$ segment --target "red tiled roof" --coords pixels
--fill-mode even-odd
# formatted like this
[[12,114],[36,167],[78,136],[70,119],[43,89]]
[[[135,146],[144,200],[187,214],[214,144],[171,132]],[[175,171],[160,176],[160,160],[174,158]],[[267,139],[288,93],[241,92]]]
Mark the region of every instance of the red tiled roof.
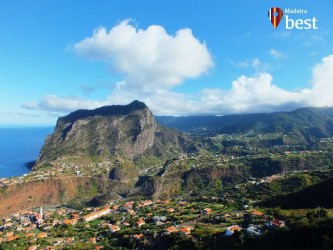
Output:
[[42,232],[38,234],[37,237],[38,238],[46,238],[47,237],[47,233],[43,232]]
[[253,211],[250,213],[256,216],[262,216],[265,214],[263,212],[257,211],[255,211],[257,210]]
[[7,238],[7,241],[12,241],[20,237],[18,236],[10,235],[12,236],[8,236]]
[[176,227],[172,226],[165,229],[165,231],[167,231],[169,233],[178,232],[178,229]]
[[134,238],[139,239],[143,237],[143,234],[137,234],[133,235]]
[[232,232],[236,231],[240,231],[241,229],[242,228],[237,225],[234,225],[229,227],[226,229]]
[[145,224],[145,221],[142,219],[140,219],[135,223],[140,226],[141,225]]

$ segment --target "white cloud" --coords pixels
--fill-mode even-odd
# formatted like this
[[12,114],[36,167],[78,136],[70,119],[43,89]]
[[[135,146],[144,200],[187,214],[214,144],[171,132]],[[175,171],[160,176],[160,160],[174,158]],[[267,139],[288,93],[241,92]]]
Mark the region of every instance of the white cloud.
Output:
[[312,85],[312,88],[303,90],[303,95],[307,97],[306,100],[307,104],[313,106],[317,107],[326,106],[333,106],[333,81],[332,83],[333,75],[333,54],[322,59],[321,63],[317,64],[314,68],[312,72],[313,77],[311,81]]
[[105,101],[86,100],[78,97],[61,97],[54,95],[47,95],[41,101],[37,102],[33,102],[22,104],[22,107],[26,109],[35,110],[45,110],[53,112],[70,112],[79,109],[87,109],[87,108],[91,109],[106,105],[109,103]]
[[275,59],[282,59],[286,57],[287,56],[283,53],[275,49],[271,49],[269,52],[270,55]]
[[[102,61],[110,65],[112,69],[124,76],[123,81],[113,84],[112,90],[104,99],[99,101],[86,99],[75,96],[60,97],[55,95],[47,95],[41,101],[22,104],[25,109],[48,111],[53,113],[58,112],[66,113],[79,109],[91,109],[106,105],[117,104],[126,104],[136,99],[144,102],[158,115],[217,114],[264,112],[291,110],[299,107],[310,106],[320,107],[327,106],[333,106],[333,54],[326,57],[312,69],[311,87],[293,91],[283,89],[274,84],[272,75],[266,72],[269,66],[261,62],[259,58],[253,58],[238,63],[230,62],[234,66],[240,68],[254,68],[257,73],[251,77],[243,75],[232,81],[230,89],[217,88],[213,89],[206,88],[193,95],[178,93],[172,90],[174,86],[182,84],[186,79],[199,77],[208,72],[214,63],[212,57],[205,44],[194,37],[191,30],[187,28],[178,30],[174,35],[169,35],[162,26],[153,25],[144,30],[136,28],[127,19],[108,31],[102,27],[94,30],[93,35],[73,45],[73,51],[84,58]],[[284,53],[272,48],[269,52],[272,57],[279,59],[286,57]],[[97,86],[81,85],[82,90],[88,94],[98,88]]]
[[153,89],[167,89],[173,86],[180,84],[187,78],[196,78],[207,72],[214,65],[212,57],[204,43],[202,43],[193,36],[191,29],[186,28],[178,30],[174,35],[169,35],[162,26],[155,25],[149,26],[146,30],[138,29],[131,25],[129,20],[125,20],[108,31],[103,27],[95,29],[92,36],[85,39],[73,45],[73,50],[79,55],[86,58],[103,61],[109,63],[115,71],[125,75],[125,85],[129,88],[134,88],[149,92]]
[[240,76],[237,80],[233,81],[231,89],[226,91],[218,90],[206,90],[203,92],[202,103],[209,103],[211,111],[218,114],[254,112],[266,112],[286,110],[291,110],[300,107],[305,107],[309,106],[318,107],[322,107],[333,106],[333,86],[332,82],[333,76],[333,54],[322,59],[322,61],[314,67],[312,74],[311,87],[295,91],[290,91],[282,89],[273,84],[273,79],[271,75],[267,73],[262,73],[255,77]]

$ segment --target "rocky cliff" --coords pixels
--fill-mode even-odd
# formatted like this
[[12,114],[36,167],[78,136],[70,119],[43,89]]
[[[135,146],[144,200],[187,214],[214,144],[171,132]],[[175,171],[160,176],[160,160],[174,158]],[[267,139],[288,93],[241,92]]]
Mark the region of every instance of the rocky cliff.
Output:
[[57,178],[37,180],[21,183],[23,184],[17,184],[9,185],[4,188],[0,189],[0,216],[31,208],[47,205],[65,204],[74,199],[88,199],[102,193],[105,193],[108,187],[108,182],[107,178],[95,177],[65,177],[61,178]]
[[181,133],[174,130],[162,127],[156,123],[153,114],[145,104],[139,101],[135,101],[125,106],[118,105],[102,107],[94,110],[79,110],[58,119],[54,133],[47,138],[42,148],[38,159],[34,168],[45,165],[61,163],[71,161],[73,162],[85,160],[87,164],[91,161],[112,160],[122,159],[144,163],[146,159],[158,159],[171,157],[182,152],[195,149],[189,137]]

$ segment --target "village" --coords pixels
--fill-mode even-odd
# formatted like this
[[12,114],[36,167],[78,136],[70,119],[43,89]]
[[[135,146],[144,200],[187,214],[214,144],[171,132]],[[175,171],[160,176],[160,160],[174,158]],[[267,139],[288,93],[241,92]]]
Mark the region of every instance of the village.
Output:
[[[231,185],[223,182],[223,188],[218,185],[214,186],[211,191],[201,190],[198,194],[193,191],[179,193],[175,198],[155,200],[141,197],[121,197],[117,200],[110,200],[106,205],[95,207],[87,205],[81,209],[72,207],[68,204],[56,206],[46,206],[18,212],[1,218],[0,227],[0,249],[98,249],[124,246],[129,249],[153,247],[157,244],[169,245],[168,241],[180,245],[187,241],[197,244],[213,235],[221,239],[245,238],[260,238],[271,232],[290,229],[292,219],[273,208],[262,208],[255,203],[272,195],[276,195],[279,191],[276,187],[282,187],[282,182],[295,178],[300,180],[306,177],[309,170],[303,170],[291,170],[255,178],[249,176],[242,181]],[[24,176],[0,179],[0,191],[5,189],[10,185],[20,184],[31,181],[73,177],[80,178],[107,175],[117,162],[106,162],[87,165],[66,164],[34,170]],[[249,160],[252,156],[235,154],[227,155],[213,155],[202,154],[194,156],[185,155],[164,165],[157,165],[142,172],[146,175],[157,175],[161,176],[177,172],[179,168],[186,169],[194,169],[204,167],[207,162],[211,165],[219,166],[230,165],[241,165],[243,160]],[[321,178],[331,175],[331,170],[322,169],[310,173]],[[310,156],[311,152],[293,152],[285,151],[281,157],[303,154]],[[301,212],[301,218],[306,220],[308,211],[295,211],[295,218]]]
[[3,218],[0,228],[0,243],[7,247],[25,247],[30,250],[37,249],[61,249],[66,246],[78,246],[85,243],[86,249],[102,249],[106,242],[116,244],[127,239],[129,244],[135,245],[146,244],[153,244],[154,240],[172,235],[194,240],[210,233],[220,233],[221,237],[229,237],[242,231],[247,237],[260,237],[268,230],[286,229],[285,222],[267,215],[262,211],[250,209],[246,205],[244,210],[232,210],[235,206],[234,202],[229,199],[222,201],[215,197],[210,197],[211,201],[207,201],[208,197],[202,197],[200,201],[190,202],[182,200],[133,200],[121,201],[100,207],[87,207],[81,210],[62,207],[41,208],[19,212]]

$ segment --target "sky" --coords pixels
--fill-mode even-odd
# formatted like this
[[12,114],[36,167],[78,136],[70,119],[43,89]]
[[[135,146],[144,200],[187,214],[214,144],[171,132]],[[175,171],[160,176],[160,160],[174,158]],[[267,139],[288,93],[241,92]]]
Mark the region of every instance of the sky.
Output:
[[[332,30],[333,16],[329,11],[333,6],[332,0],[251,0],[191,0],[80,0],[1,0],[0,8],[0,126],[54,126],[58,117],[78,109],[91,109],[106,105],[125,104],[138,100],[145,102],[155,115],[222,115],[238,113],[249,113],[287,111],[302,107],[324,107],[333,106],[333,38]],[[278,7],[285,13],[278,27],[274,28],[268,17],[268,9]],[[287,9],[300,10],[301,14],[287,13]],[[297,22],[299,26],[291,28]]]

